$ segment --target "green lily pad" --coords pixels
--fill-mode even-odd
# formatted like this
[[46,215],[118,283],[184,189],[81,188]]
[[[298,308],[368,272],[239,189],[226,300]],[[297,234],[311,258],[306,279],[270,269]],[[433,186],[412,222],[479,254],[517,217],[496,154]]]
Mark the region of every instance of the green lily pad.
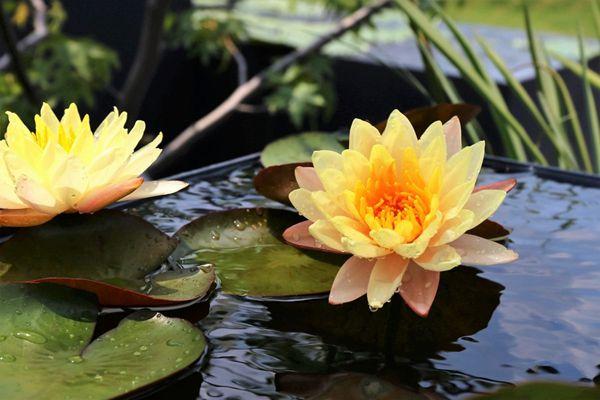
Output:
[[299,134],[287,136],[270,143],[264,148],[261,154],[261,163],[266,167],[276,165],[292,163],[311,162],[312,153],[316,150],[332,150],[337,152],[341,152],[345,149],[339,141],[339,136],[334,133],[312,132],[307,132]]
[[343,256],[309,251],[303,251],[283,243],[282,234],[285,229],[302,219],[295,213],[283,210],[256,208],[232,210],[208,214],[184,226],[175,236],[179,238],[180,245],[173,255],[184,264],[213,263],[223,291],[230,294],[254,296],[284,296],[320,293],[329,291],[335,275],[347,257]]
[[596,387],[589,387],[578,385],[571,385],[562,383],[550,382],[538,382],[534,383],[529,383],[513,387],[502,388],[495,393],[481,396],[471,397],[470,400],[512,400],[516,399],[523,400],[595,400],[600,398],[600,388]]
[[99,307],[92,294],[53,284],[25,285],[0,285],[0,386],[3,399],[102,399],[113,398],[137,390],[169,376],[187,367],[201,356],[206,346],[205,340],[200,330],[185,320],[168,318],[156,313],[137,312],[122,321],[117,327],[91,342]]
[[20,230],[11,238],[0,245],[0,283],[20,282],[25,283],[51,282],[93,292],[97,295],[101,304],[107,306],[157,306],[189,301],[204,296],[210,288],[215,279],[214,270],[203,268],[169,271],[147,278],[149,274],[155,271],[162,265],[177,246],[178,241],[166,235],[141,218],[113,210],[106,210],[92,215],[62,215],[44,225]]

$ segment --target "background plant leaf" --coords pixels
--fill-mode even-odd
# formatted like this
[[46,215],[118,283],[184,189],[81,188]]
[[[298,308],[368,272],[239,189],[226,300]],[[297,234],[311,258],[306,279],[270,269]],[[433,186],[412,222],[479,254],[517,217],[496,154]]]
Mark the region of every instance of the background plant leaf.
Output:
[[284,230],[302,219],[296,213],[284,210],[256,208],[246,208],[214,213],[203,216],[183,227],[176,235],[180,240],[180,245],[173,255],[184,264],[213,263],[223,291],[230,294],[256,296],[286,296],[328,292],[339,268],[347,257],[310,251],[302,251],[284,243],[281,237]]
[[2,398],[101,399],[113,398],[139,389],[169,376],[187,367],[202,355],[206,345],[203,335],[196,327],[184,320],[168,318],[156,313],[137,312],[122,321],[117,327],[91,342],[99,307],[92,294],[53,284],[25,285],[0,285],[0,339],[0,367]]
[[177,246],[177,240],[166,235],[141,218],[114,210],[106,210],[92,215],[62,215],[44,225],[20,230],[11,238],[0,245],[0,282],[6,283],[15,282],[52,282],[96,293],[101,304],[107,306],[156,306],[188,301],[204,296],[214,282],[214,270],[196,269],[167,272],[147,278],[148,274],[157,270]]
[[269,143],[263,150],[261,154],[261,163],[266,167],[283,164],[306,162],[310,162],[312,154],[315,150],[332,150],[338,152],[344,151],[344,147],[340,144],[338,136],[333,133],[313,132],[307,132],[299,134],[290,135]]

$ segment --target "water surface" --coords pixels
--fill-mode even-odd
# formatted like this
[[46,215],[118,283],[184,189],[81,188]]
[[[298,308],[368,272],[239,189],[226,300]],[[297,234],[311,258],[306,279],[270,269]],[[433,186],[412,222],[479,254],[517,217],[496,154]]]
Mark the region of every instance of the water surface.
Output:
[[[600,190],[546,180],[527,173],[516,174],[520,184],[509,195],[494,219],[513,231],[507,244],[520,254],[520,260],[511,264],[476,269],[461,267],[442,275],[442,285],[430,318],[422,321],[408,312],[399,298],[371,316],[365,303],[359,302],[342,307],[329,306],[323,297],[304,302],[277,303],[246,299],[217,293],[211,301],[208,316],[199,322],[210,344],[210,351],[202,369],[163,390],[165,398],[179,391],[190,398],[241,399],[271,399],[322,398],[340,396],[344,390],[362,394],[367,398],[385,394],[391,398],[419,391],[425,398],[462,399],[470,394],[490,391],[503,384],[552,379],[570,382],[590,382],[600,371]],[[190,220],[209,212],[232,208],[262,206],[283,207],[256,194],[251,180],[259,166],[252,160],[234,169],[228,168],[190,177],[190,190],[130,208],[132,212],[142,216],[166,232],[172,233]],[[507,175],[485,170],[481,182],[507,179]]]

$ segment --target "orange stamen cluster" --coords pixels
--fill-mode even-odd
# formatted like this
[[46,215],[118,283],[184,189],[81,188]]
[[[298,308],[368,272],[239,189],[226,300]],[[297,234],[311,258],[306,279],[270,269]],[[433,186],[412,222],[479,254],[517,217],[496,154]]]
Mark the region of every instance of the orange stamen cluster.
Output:
[[411,242],[420,235],[429,222],[427,217],[431,210],[431,193],[427,190],[426,185],[420,174],[417,157],[414,151],[408,151],[402,161],[402,168],[398,171],[395,160],[383,165],[372,165],[370,175],[366,181],[357,183],[354,191],[355,195],[355,206],[363,221],[373,230],[385,228],[395,230],[404,238],[405,243]]

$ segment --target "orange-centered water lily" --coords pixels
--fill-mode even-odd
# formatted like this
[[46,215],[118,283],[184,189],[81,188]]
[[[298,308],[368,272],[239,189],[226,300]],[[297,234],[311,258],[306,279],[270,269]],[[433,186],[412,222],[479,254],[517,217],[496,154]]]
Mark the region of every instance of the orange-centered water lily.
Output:
[[173,193],[187,186],[183,181],[155,181],[145,182],[140,176],[156,159],[162,151],[157,148],[162,138],[161,133],[150,143],[138,150],[134,151],[142,137],[145,127],[144,122],[138,120],[129,132],[125,127],[127,113],[120,113],[116,109],[108,115],[95,131],[91,131],[88,114],[81,118],[75,104],[71,104],[60,121],[48,105],[43,104],[40,115],[35,115],[35,132],[31,132],[16,114],[7,111],[9,122],[4,138],[0,143],[0,226],[22,227],[41,224],[64,212],[90,213],[101,209],[117,201],[132,200]]
[[440,273],[462,264],[488,265],[509,262],[518,258],[516,253],[495,242],[465,233],[485,220],[496,211],[514,184],[514,179],[478,188],[474,188],[484,158],[484,141],[462,149],[460,123],[455,117],[443,125],[439,121],[429,126],[419,139],[407,118],[397,110],[390,115],[383,133],[367,122],[355,119],[350,129],[349,148],[340,154],[332,151],[315,151],[312,157],[313,167],[297,167],[296,178],[300,188],[290,193],[289,198],[296,209],[309,220],[289,228],[283,235],[289,242],[299,247],[353,254],[340,269],[332,285],[329,300],[333,305],[348,302],[366,294],[371,309],[381,308],[397,291],[415,312],[423,316],[427,315],[437,291]]

